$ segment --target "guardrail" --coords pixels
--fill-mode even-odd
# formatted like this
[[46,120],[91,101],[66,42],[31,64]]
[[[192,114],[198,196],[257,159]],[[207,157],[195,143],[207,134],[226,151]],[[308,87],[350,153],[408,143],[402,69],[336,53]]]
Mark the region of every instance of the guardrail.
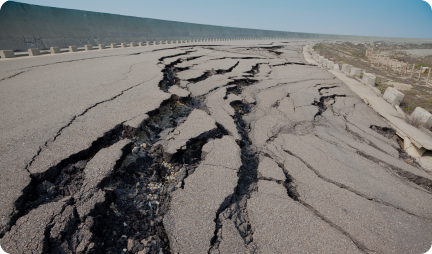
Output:
[[[42,51],[38,48],[32,48],[28,49],[28,56],[36,56],[48,54],[58,54],[68,52],[90,51],[96,49],[98,50],[111,49],[118,48],[119,44],[113,43],[109,44],[111,45],[99,44],[96,46],[89,44],[83,47],[79,48],[74,45],[69,46],[68,48],[62,49],[58,47],[51,47],[49,52],[47,51]],[[126,43],[121,43],[120,46],[121,48],[140,47],[153,46],[158,45],[179,44],[201,42],[231,41],[248,40],[267,40],[271,38],[234,38],[230,39],[204,39],[182,40],[161,41],[157,42],[156,41],[150,42],[151,41],[142,42],[137,42],[139,43],[132,42],[128,44]],[[15,52],[11,50],[0,50],[0,58],[13,58],[17,56],[16,53],[20,56],[25,54]],[[283,38],[272,38],[273,40],[281,39]]]

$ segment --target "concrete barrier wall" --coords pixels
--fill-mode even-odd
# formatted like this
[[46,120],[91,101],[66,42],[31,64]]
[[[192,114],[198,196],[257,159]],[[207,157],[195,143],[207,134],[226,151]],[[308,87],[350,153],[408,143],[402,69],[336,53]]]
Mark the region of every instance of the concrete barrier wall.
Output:
[[375,41],[410,42],[417,43],[432,42],[432,39],[413,39],[358,36],[334,35],[288,32],[216,26],[134,17],[103,13],[48,7],[8,1],[2,7],[0,11],[0,50],[25,50],[32,48],[48,49],[53,46],[58,46],[62,48],[66,48],[71,45],[82,46],[88,44],[94,45],[127,42],[178,40],[203,39],[246,38],[295,38],[363,41]]

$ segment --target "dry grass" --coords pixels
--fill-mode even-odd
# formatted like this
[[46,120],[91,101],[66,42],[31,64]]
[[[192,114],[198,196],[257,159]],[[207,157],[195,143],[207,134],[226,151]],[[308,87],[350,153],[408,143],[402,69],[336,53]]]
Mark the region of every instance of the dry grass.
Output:
[[[402,91],[405,95],[403,102],[400,106],[409,116],[416,107],[421,107],[432,113],[432,86],[426,87],[424,81],[417,83],[417,78],[409,79],[410,74],[404,77],[397,72],[391,72],[380,67],[372,65],[365,56],[365,52],[369,47],[362,44],[355,45],[351,43],[333,44],[322,43],[316,46],[315,49],[318,53],[326,58],[331,60],[340,65],[345,63],[362,69],[369,73],[374,73],[377,77],[376,85],[378,90],[384,93],[385,89],[392,86],[387,84],[387,80],[406,84],[410,84],[413,88],[409,90]],[[374,47],[374,52],[383,52],[391,56],[392,59],[397,59],[401,61],[428,66],[432,66],[432,57],[418,57],[405,55],[399,51],[404,49],[427,48],[432,48],[432,44],[416,45],[410,45],[412,44],[392,46],[382,44]],[[426,77],[428,75],[423,73],[422,77]],[[417,77],[418,74],[413,76]]]

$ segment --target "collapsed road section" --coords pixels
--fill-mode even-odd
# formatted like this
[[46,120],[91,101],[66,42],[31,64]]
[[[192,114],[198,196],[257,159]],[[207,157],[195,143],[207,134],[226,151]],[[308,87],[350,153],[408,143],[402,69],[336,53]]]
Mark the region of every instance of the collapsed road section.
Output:
[[[34,98],[26,103],[15,97],[23,107],[22,120],[35,129],[19,128],[2,137],[2,168],[17,169],[5,171],[0,187],[8,196],[2,199],[0,244],[7,253],[284,253],[424,253],[432,241],[432,176],[401,150],[394,131],[370,108],[344,84],[322,69],[305,63],[301,53],[304,42],[294,41],[288,43],[223,45],[177,47],[152,51],[132,48],[126,54],[103,57],[105,68],[98,69],[105,75],[95,77],[84,67],[81,82],[73,87],[39,87],[59,97],[52,102],[56,107],[39,107],[41,101]],[[65,74],[72,63],[66,61],[32,67],[23,73],[0,81],[6,87],[22,84],[47,68],[57,68],[66,84],[72,77]],[[12,139],[28,131],[32,138],[24,148],[13,145]],[[81,61],[87,67],[103,63],[98,57]],[[23,98],[40,93],[31,86]],[[10,152],[22,149],[23,162]],[[63,94],[76,97],[76,102],[69,102]],[[11,126],[17,122],[11,117],[4,126]],[[11,66],[6,77],[16,72]]]

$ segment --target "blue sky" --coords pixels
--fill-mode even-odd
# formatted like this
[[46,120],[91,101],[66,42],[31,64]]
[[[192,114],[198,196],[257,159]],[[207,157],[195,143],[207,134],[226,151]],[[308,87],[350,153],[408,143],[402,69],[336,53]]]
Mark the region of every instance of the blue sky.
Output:
[[353,35],[359,35],[414,38],[432,38],[432,11],[430,5],[422,0],[364,0],[360,1],[348,0],[221,0],[214,1],[200,0],[126,0],[119,1],[105,0],[77,0],[69,1],[47,0],[18,0],[17,2],[65,8],[109,13],[195,23],[237,27],[285,31]]

